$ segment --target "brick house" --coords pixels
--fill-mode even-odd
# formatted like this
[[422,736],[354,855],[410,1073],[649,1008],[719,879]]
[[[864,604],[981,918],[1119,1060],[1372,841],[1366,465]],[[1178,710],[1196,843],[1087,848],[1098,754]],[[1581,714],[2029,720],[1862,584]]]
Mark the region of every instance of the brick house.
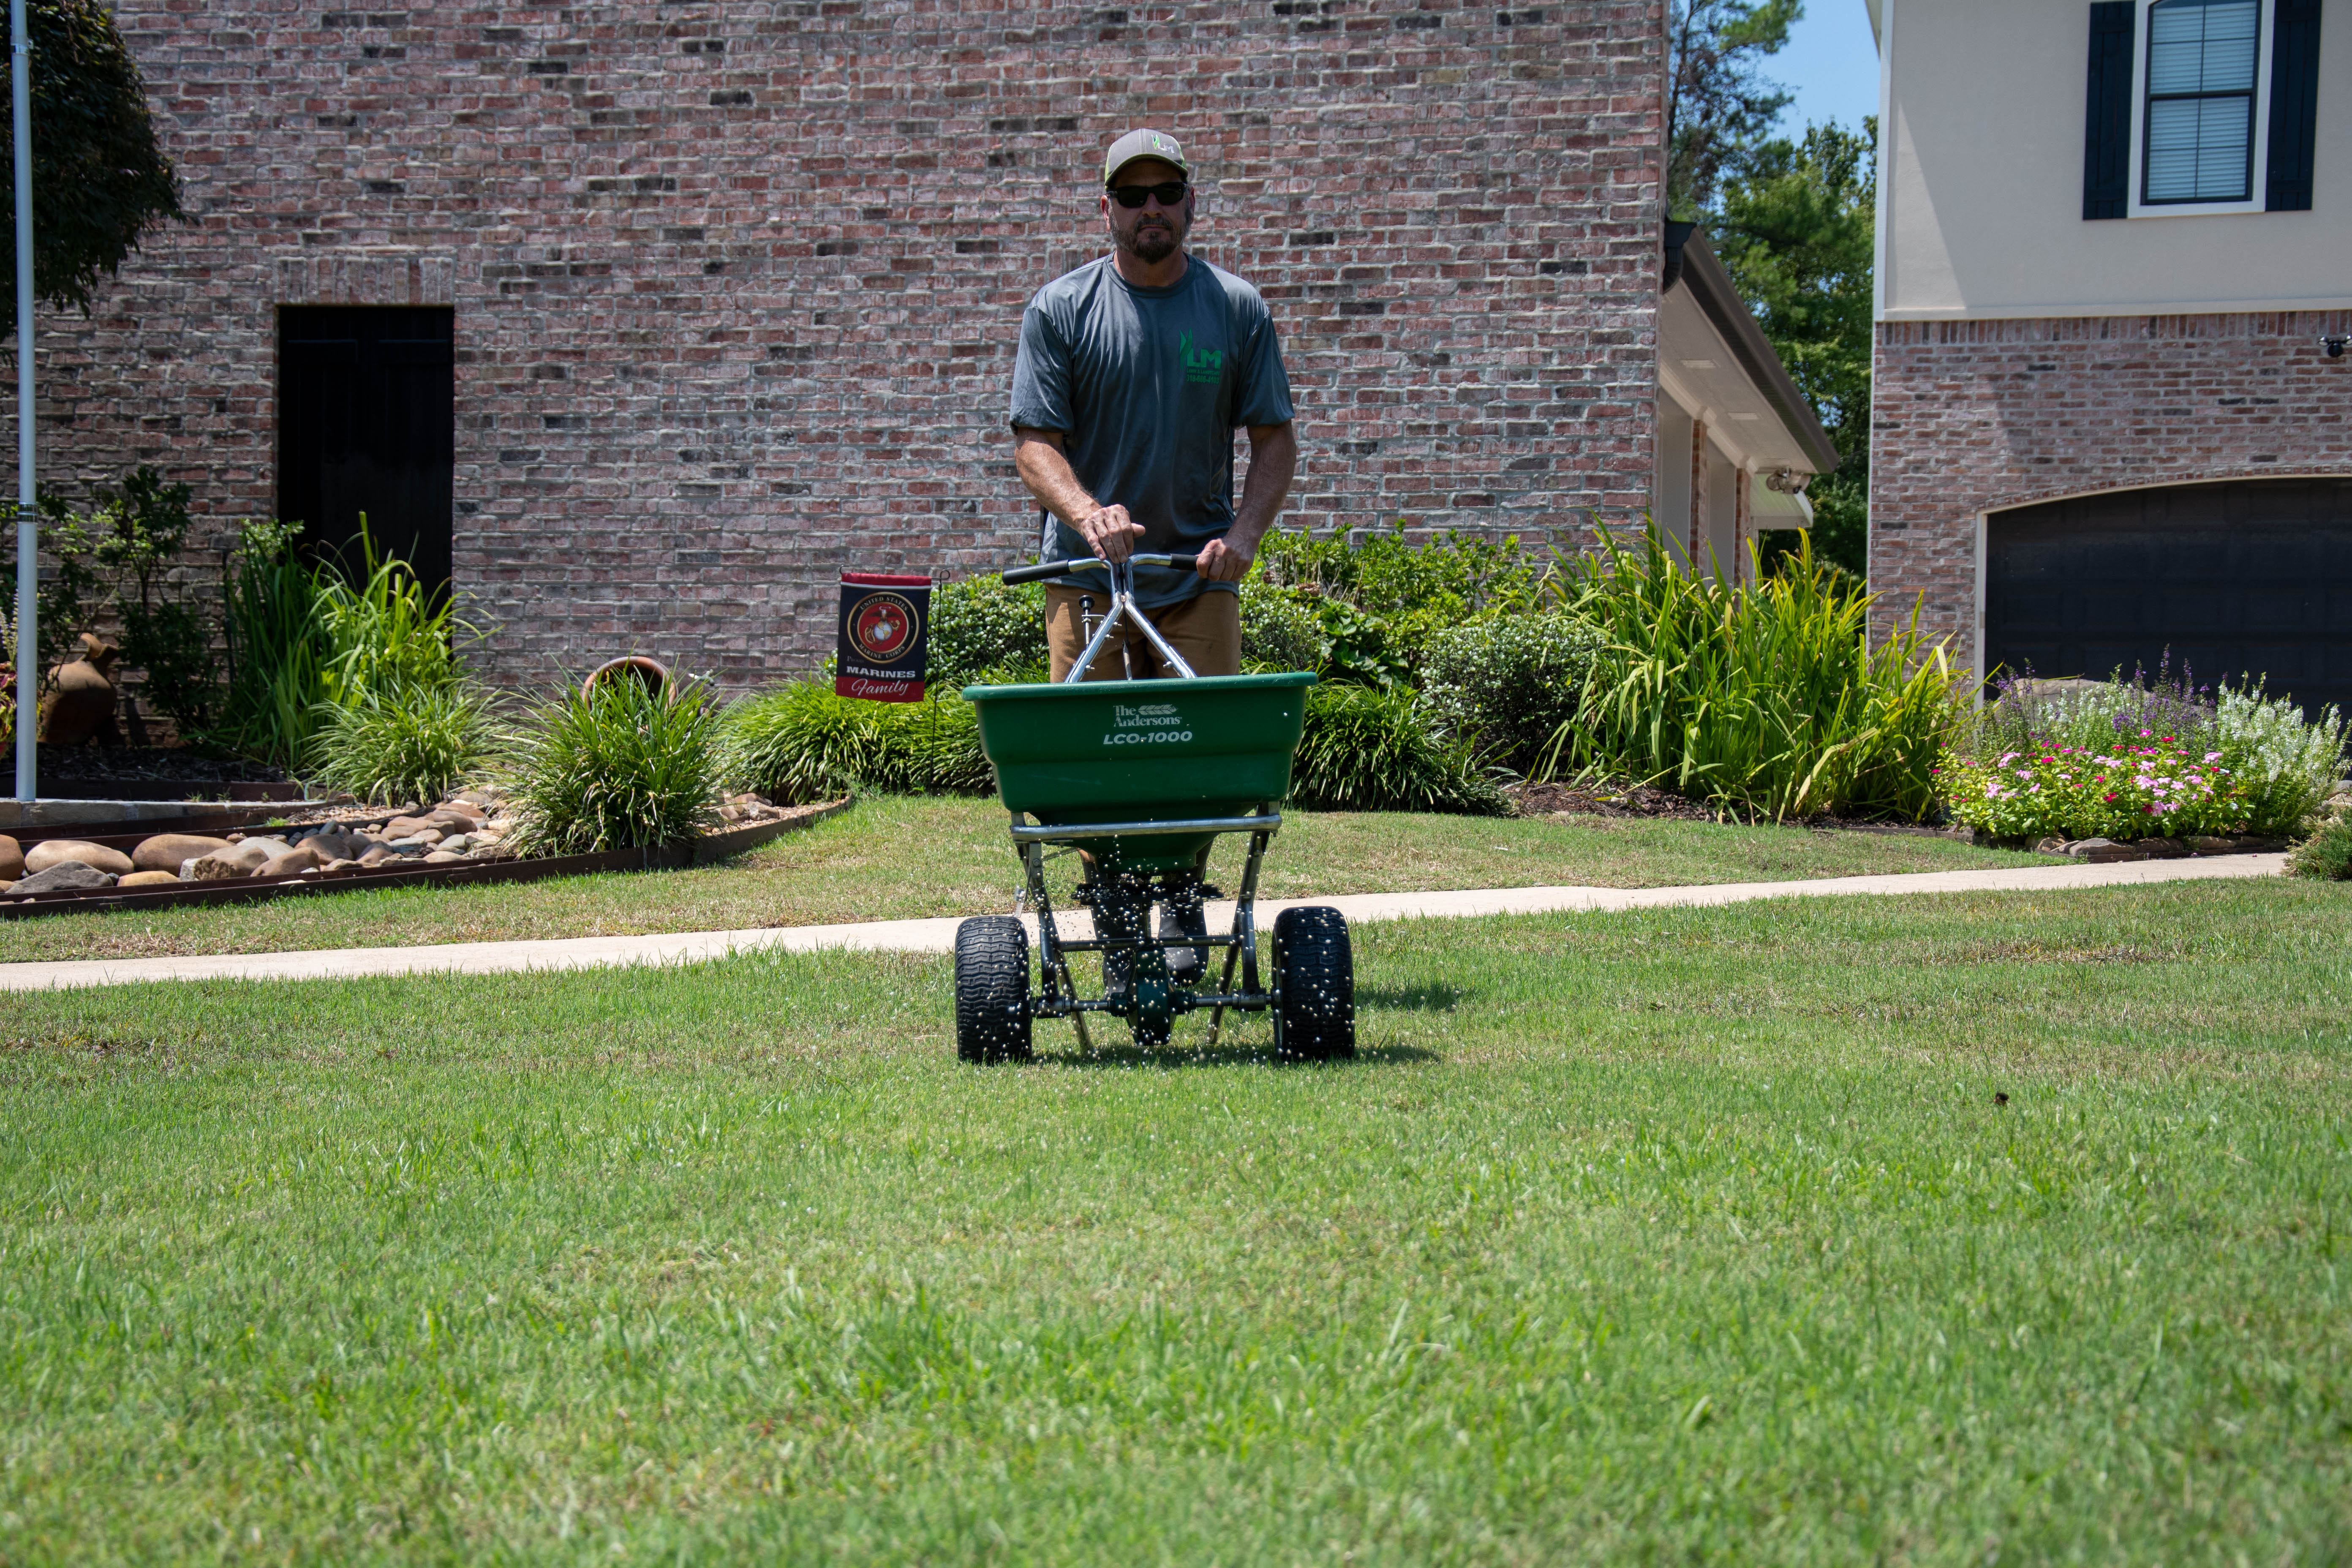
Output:
[[2352,703],[2352,17],[2322,26],[2322,0],[1870,0],[1882,60],[1878,305],[1872,465],[1870,574],[1977,667],[2071,677],[2185,657],[2201,680],[2254,671],[2307,703]]
[[1092,173],[1103,144],[1136,122],[1177,130],[1198,163],[1204,204],[1194,247],[1258,283],[1273,306],[1298,395],[1304,463],[1288,524],[1511,530],[1565,541],[1665,507],[1675,539],[1725,554],[1748,527],[1802,523],[1801,479],[1834,458],[1698,239],[1666,256],[1660,226],[1664,23],[1661,0],[1584,0],[1510,11],[1440,0],[1189,1],[1138,7],[865,0],[673,0],[656,5],[321,7],[318,0],[205,5],[121,0],[116,16],[145,72],[195,221],[154,237],[89,319],[45,317],[40,342],[47,471],[85,482],[149,461],[190,482],[215,520],[278,513],[340,537],[358,518],[457,585],[470,617],[494,629],[492,674],[529,681],[636,648],[742,685],[811,666],[831,647],[832,582],[843,567],[964,574],[1019,560],[1036,534],[1003,427],[1020,308],[1034,288],[1099,250]]

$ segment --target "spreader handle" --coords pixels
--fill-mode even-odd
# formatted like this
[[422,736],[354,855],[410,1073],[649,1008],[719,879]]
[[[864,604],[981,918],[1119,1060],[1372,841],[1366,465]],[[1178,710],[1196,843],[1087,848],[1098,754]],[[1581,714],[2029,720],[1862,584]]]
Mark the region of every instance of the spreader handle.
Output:
[[[1108,564],[1098,557],[1055,561],[1007,570],[1001,574],[1001,581],[1008,586],[1060,577],[1076,572]],[[1129,557],[1130,563],[1139,565],[1167,566],[1181,570],[1196,570],[1198,558],[1193,554],[1141,553]]]

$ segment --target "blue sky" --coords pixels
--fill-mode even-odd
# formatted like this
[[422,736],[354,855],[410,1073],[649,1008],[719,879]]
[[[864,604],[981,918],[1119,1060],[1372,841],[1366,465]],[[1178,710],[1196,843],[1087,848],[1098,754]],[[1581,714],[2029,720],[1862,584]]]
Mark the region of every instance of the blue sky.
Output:
[[1795,101],[1783,113],[1782,129],[1796,134],[1807,124],[1832,121],[1857,131],[1864,117],[1877,112],[1878,60],[1864,0],[1806,0],[1803,16],[1792,29],[1790,41],[1779,54],[1763,60],[1761,74],[1795,94]]

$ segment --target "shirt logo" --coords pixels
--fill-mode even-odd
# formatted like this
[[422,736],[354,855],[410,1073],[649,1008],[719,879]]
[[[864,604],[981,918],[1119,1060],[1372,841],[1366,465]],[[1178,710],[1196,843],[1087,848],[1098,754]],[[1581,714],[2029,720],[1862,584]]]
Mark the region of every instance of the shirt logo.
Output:
[[1185,378],[1188,384],[1216,384],[1223,380],[1223,351],[1193,347],[1192,333],[1186,332],[1180,335],[1179,348],[1185,372]]

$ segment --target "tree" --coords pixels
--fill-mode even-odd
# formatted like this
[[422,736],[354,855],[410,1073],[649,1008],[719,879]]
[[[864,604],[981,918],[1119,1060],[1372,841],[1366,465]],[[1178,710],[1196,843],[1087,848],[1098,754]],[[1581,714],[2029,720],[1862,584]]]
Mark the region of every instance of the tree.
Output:
[[1767,135],[1791,96],[1758,75],[1763,58],[1778,52],[1787,42],[1790,27],[1802,15],[1801,0],[1671,0],[1668,34],[1667,197],[1669,216],[1681,219],[1700,218],[1713,210],[1726,174],[1738,169],[1746,153]]
[[1714,247],[1796,384],[1816,410],[1840,457],[1840,468],[1812,483],[1814,552],[1859,574],[1865,569],[1874,312],[1873,291],[1876,125],[1869,119],[1859,132],[1831,125],[1809,127],[1801,140],[1775,139],[1751,148],[1724,188],[1711,230]]
[[[27,0],[27,18],[31,43],[36,293],[57,309],[74,307],[88,314],[101,274],[113,274],[145,233],[167,219],[184,219],[176,172],[159,146],[148,110],[143,81],[107,9],[96,0]],[[0,276],[13,279],[15,265],[13,120],[0,113]],[[0,12],[0,51],[13,47],[5,12]],[[14,53],[0,52],[0,77],[13,69]]]

